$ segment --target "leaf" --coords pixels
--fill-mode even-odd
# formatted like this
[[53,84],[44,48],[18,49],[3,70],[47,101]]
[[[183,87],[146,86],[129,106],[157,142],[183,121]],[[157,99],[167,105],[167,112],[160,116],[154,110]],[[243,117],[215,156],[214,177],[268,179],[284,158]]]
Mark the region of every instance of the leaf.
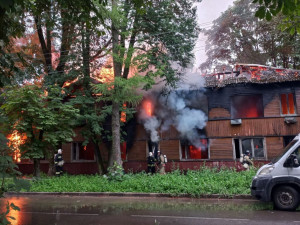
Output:
[[272,18],[272,16],[270,12],[268,10],[266,13],[266,17],[267,21],[270,21]]
[[20,211],[20,208],[13,203],[10,203],[10,206],[13,210]]

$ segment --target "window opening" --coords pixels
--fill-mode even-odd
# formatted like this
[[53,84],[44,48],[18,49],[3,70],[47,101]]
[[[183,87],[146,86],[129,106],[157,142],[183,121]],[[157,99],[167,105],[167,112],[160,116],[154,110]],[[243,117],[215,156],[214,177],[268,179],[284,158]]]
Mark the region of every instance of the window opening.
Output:
[[246,118],[252,118],[263,117],[263,105],[262,96],[260,95],[247,95],[243,96],[234,96],[232,97],[231,106],[231,118],[233,119]]
[[240,150],[239,139],[234,139],[235,152],[236,158],[238,158],[239,159],[241,155],[240,154]]
[[281,94],[280,99],[281,97],[281,112],[283,115],[294,114],[295,114],[295,112],[294,97],[293,93],[290,93],[286,94]]
[[187,141],[181,141],[181,158],[184,159],[208,159],[208,139],[200,139],[199,144],[198,142],[199,146],[195,146]]
[[[245,154],[248,149],[252,155],[250,156],[256,159],[264,159],[265,157],[265,151],[264,138],[245,138],[243,139],[238,139],[240,147],[241,148],[239,152],[241,154]],[[237,145],[235,140],[235,146]],[[236,151],[237,153],[237,150]]]
[[88,146],[84,146],[83,147],[82,142],[72,142],[72,161],[79,161],[92,160],[96,159],[94,157],[94,151],[91,145],[91,144],[86,145]]

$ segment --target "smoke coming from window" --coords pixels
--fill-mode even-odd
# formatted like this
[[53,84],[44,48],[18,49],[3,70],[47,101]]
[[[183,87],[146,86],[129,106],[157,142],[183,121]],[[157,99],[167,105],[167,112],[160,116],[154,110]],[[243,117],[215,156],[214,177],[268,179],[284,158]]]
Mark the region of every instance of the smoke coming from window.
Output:
[[180,134],[180,138],[185,139],[197,147],[201,146],[200,138],[202,138],[200,130],[205,129],[207,118],[207,100],[204,94],[204,89],[202,86],[203,82],[201,76],[198,74],[192,74],[193,80],[188,79],[189,76],[185,76],[187,82],[181,84],[179,88],[171,92],[167,95],[161,95],[157,93],[151,93],[151,95],[147,97],[147,102],[151,102],[153,111],[151,116],[146,113],[147,109],[143,106],[141,111],[139,117],[145,128],[149,133],[152,142],[159,142],[159,135],[158,130],[164,131],[168,130],[172,126],[174,126]]

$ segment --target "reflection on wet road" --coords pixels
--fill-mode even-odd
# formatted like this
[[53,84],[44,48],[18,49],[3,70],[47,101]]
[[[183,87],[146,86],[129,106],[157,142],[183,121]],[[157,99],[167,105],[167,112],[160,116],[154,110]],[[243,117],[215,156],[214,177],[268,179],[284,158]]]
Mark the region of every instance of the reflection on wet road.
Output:
[[36,225],[55,224],[59,225],[66,224],[78,225],[81,224],[130,224],[134,225],[147,224],[185,224],[189,225],[198,224],[204,225],[207,224],[211,225],[218,224],[226,225],[237,224],[259,224],[263,225],[272,224],[290,224],[300,225],[300,211],[292,212],[284,212],[272,210],[272,205],[253,200],[192,199],[186,198],[156,198],[120,197],[58,196],[53,196],[49,195],[43,196],[36,196],[33,195],[24,197],[10,196],[5,199],[0,201],[1,210],[4,210],[6,201],[12,202],[21,208],[21,211],[13,211],[9,214],[17,219],[11,223],[23,225],[32,224]]

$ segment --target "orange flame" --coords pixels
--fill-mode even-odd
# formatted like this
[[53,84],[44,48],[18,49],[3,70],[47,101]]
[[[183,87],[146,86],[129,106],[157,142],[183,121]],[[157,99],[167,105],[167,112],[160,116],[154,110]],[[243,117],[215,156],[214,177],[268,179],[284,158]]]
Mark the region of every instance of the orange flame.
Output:
[[8,146],[12,147],[14,150],[13,156],[13,160],[16,162],[20,162],[21,161],[21,157],[20,148],[19,150],[20,145],[24,144],[25,141],[27,137],[26,138],[26,134],[22,135],[19,134],[17,130],[15,130],[11,133],[13,134],[8,135],[8,137],[7,137],[9,141]]
[[[121,115],[120,121],[124,123],[126,122],[126,113],[127,112],[123,111],[122,110]],[[127,104],[125,102],[123,105],[123,110],[127,110],[126,109]]]
[[153,110],[152,103],[149,101],[145,101],[144,103],[144,107],[145,111],[148,116],[152,116],[153,114]]

